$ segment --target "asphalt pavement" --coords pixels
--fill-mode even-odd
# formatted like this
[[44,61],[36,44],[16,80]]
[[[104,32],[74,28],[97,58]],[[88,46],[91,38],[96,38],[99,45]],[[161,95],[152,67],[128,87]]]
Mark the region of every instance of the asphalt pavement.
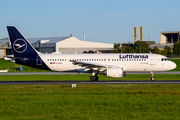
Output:
[[173,80],[174,81],[167,80],[169,81],[98,81],[94,82],[90,81],[0,81],[0,85],[23,85],[21,84],[26,85],[32,85],[47,84],[180,84],[180,80],[175,80],[177,81]]

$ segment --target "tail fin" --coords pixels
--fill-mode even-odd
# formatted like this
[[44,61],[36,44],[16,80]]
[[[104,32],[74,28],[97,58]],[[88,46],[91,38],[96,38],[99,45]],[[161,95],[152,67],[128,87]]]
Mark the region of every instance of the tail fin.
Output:
[[23,57],[33,55],[37,55],[37,52],[32,46],[26,39],[19,31],[16,27],[12,26],[7,26],[7,28],[9,35],[11,43],[11,44],[13,51],[14,57]]
[[18,30],[16,27],[12,26],[9,26],[7,27],[11,43],[11,44],[13,51],[14,57],[11,57],[11,59],[15,60],[15,62],[19,64],[28,66],[42,69],[50,70],[49,68],[44,62],[41,58],[38,53],[34,48],[27,40]]

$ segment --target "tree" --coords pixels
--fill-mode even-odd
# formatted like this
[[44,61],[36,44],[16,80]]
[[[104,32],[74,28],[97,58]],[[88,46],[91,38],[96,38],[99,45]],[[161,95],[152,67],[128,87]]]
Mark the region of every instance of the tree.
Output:
[[114,43],[114,48],[116,48],[120,47],[120,43]]
[[135,50],[131,47],[123,47],[123,53],[135,53]]
[[135,41],[134,47],[133,47],[136,53],[149,53],[150,52],[149,45],[148,43],[141,41],[137,41],[136,43]]
[[160,54],[161,53],[160,49],[156,46],[155,46],[152,51],[152,53]]
[[180,42],[176,42],[173,47],[173,54],[176,55],[180,55]]
[[123,52],[122,48],[118,48],[114,50],[113,53],[123,53]]
[[8,40],[10,38],[5,37],[7,38],[4,38],[0,39],[1,40]]
[[163,52],[162,50],[162,55],[167,56],[168,55],[172,55],[171,48],[169,46],[165,46]]

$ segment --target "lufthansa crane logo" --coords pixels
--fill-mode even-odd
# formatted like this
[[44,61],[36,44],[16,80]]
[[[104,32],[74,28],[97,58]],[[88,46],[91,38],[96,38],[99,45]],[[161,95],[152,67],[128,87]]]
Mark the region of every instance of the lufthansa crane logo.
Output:
[[19,53],[23,53],[27,48],[27,44],[25,40],[21,39],[18,39],[14,41],[13,46],[14,50]]

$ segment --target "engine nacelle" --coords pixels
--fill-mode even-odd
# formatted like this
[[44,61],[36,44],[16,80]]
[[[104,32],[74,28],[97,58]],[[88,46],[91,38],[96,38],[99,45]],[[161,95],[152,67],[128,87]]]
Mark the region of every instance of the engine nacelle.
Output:
[[120,78],[125,77],[125,74],[123,72],[123,68],[108,68],[102,72],[99,73],[102,74],[109,76],[107,77]]

